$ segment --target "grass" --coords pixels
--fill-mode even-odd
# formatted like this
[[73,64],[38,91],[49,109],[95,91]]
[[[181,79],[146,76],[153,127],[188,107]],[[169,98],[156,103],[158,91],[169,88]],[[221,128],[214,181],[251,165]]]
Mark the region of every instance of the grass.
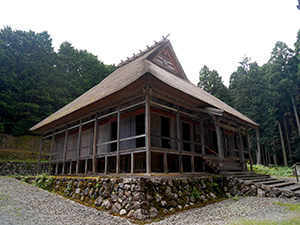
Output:
[[276,176],[287,177],[293,177],[293,172],[292,168],[288,167],[276,166],[271,165],[267,166],[261,165],[253,165],[253,171],[260,174],[264,174]]
[[291,218],[286,219],[278,221],[260,220],[254,220],[240,219],[231,223],[231,224],[236,225],[278,225],[276,224],[285,225],[293,225],[300,224],[300,213],[299,215],[300,209],[300,203],[295,204],[283,203],[279,203],[281,202],[277,203],[279,206],[286,207],[288,211],[293,211],[295,212],[293,217]]

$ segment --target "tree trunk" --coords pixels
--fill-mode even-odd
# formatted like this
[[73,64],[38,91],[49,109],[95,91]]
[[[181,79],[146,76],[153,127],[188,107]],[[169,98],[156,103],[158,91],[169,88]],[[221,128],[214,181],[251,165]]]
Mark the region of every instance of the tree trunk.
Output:
[[257,165],[261,165],[261,152],[260,139],[259,132],[259,128],[256,128],[256,133],[257,147],[257,155],[256,153],[257,157]]
[[275,167],[276,166],[278,165],[277,161],[276,150],[275,145],[276,147],[275,143],[275,139],[273,138],[272,137],[273,147],[272,146],[273,150],[274,154],[273,152],[273,159]]
[[297,126],[298,130],[298,134],[300,137],[300,124],[299,120],[298,113],[295,103],[293,95],[292,94],[291,98],[294,112]]
[[290,161],[292,158],[292,152],[290,143],[288,130],[287,126],[286,117],[284,114],[283,119],[284,125],[284,129],[285,131],[287,144],[289,157]]
[[279,121],[278,122],[278,127],[280,135],[281,142],[282,148],[283,158],[284,166],[288,166],[286,153],[284,141],[282,131],[281,125]]

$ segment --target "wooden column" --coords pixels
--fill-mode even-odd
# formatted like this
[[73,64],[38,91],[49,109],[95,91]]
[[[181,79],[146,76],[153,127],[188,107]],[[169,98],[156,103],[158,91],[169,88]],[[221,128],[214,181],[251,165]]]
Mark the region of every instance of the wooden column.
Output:
[[48,173],[50,176],[51,170],[52,156],[54,144],[54,137],[55,139],[54,131],[51,138],[51,141],[50,153],[49,162]]
[[134,172],[134,153],[131,153],[131,174],[135,173]]
[[119,174],[120,172],[120,105],[118,105],[117,121],[117,149],[116,164],[116,173]]
[[79,166],[79,159],[80,153],[81,141],[82,125],[82,119],[80,119],[79,129],[78,134],[77,146],[76,153],[76,174],[78,174]]
[[89,160],[85,159],[85,165],[84,174],[87,174],[88,170],[87,172],[88,167],[87,163],[88,165],[88,161]]
[[165,152],[163,156],[164,171],[164,173],[168,174],[166,173],[168,173],[168,168],[167,157],[167,153]]
[[55,174],[56,176],[58,172],[58,163],[56,163]]
[[205,143],[204,134],[203,119],[200,119],[200,123],[201,135],[201,146],[202,154],[205,155]]
[[[203,119],[200,119],[200,126],[201,132],[200,130],[201,134],[200,132],[201,138],[201,146],[202,154],[205,155],[205,143],[204,134]],[[205,161],[203,160],[202,166],[202,170],[205,171]]]
[[244,153],[244,148],[242,136],[240,130],[238,134],[239,134],[240,146],[239,151],[240,155],[239,153],[240,158],[240,162],[244,170],[244,162],[245,158]]
[[251,173],[253,170],[253,164],[251,150],[251,146],[249,133],[247,131],[247,146],[249,154],[250,168]]
[[182,141],[180,121],[179,107],[177,104],[177,113],[176,117],[177,127],[177,139],[179,155],[179,169],[180,173],[183,173],[182,156],[182,150],[181,145]]
[[151,150],[150,152],[151,145],[150,140],[151,142],[150,131],[150,108],[149,93],[146,93],[145,98],[145,136],[146,134],[145,138],[146,156],[146,172],[147,174],[151,174]]
[[194,155],[192,155],[191,158],[191,167],[192,171],[190,172],[195,173],[195,166],[194,159]]
[[71,158],[70,162],[69,171],[69,175],[73,174],[72,173],[72,164],[73,162]]
[[219,125],[215,125],[216,129],[217,138],[218,152],[220,162],[222,162],[222,161],[224,158],[223,146],[222,141],[222,133]]
[[95,118],[94,126],[94,130],[93,147],[93,173],[96,173],[97,163],[96,157],[97,153],[97,149],[98,137],[98,113],[96,113]]
[[107,173],[108,159],[106,155],[105,158],[105,163],[104,174],[108,174]]
[[38,163],[37,174],[41,173],[40,172],[40,165],[42,152],[43,144],[43,136],[42,134],[40,141],[39,154]]
[[63,159],[63,161],[62,174],[64,174],[65,166],[66,154],[67,150],[68,138],[68,126],[66,126],[65,138],[64,143]]

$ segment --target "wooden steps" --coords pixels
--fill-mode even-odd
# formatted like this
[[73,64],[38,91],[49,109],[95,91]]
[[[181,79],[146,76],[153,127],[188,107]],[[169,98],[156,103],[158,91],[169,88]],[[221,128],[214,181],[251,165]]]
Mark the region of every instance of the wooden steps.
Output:
[[239,161],[239,159],[232,157],[228,158],[224,158],[220,163],[219,157],[214,155],[202,155],[203,159],[206,165],[208,166],[216,172],[221,174],[225,172],[243,172],[243,169]]

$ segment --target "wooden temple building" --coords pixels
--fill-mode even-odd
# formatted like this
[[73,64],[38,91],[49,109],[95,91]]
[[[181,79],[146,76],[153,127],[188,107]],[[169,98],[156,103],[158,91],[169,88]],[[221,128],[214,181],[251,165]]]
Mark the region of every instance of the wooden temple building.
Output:
[[51,145],[49,166],[51,174],[127,174],[142,173],[148,175],[152,173],[186,173],[209,172],[221,173],[225,171],[241,171],[245,169],[245,162],[249,160],[249,141],[248,130],[259,127],[256,123],[215,97],[191,83],[187,78],[169,40],[165,38],[118,65],[116,70],[100,83],[70,103],[31,128],[31,130],[42,135],[41,144],[41,150],[44,139],[51,139]]

